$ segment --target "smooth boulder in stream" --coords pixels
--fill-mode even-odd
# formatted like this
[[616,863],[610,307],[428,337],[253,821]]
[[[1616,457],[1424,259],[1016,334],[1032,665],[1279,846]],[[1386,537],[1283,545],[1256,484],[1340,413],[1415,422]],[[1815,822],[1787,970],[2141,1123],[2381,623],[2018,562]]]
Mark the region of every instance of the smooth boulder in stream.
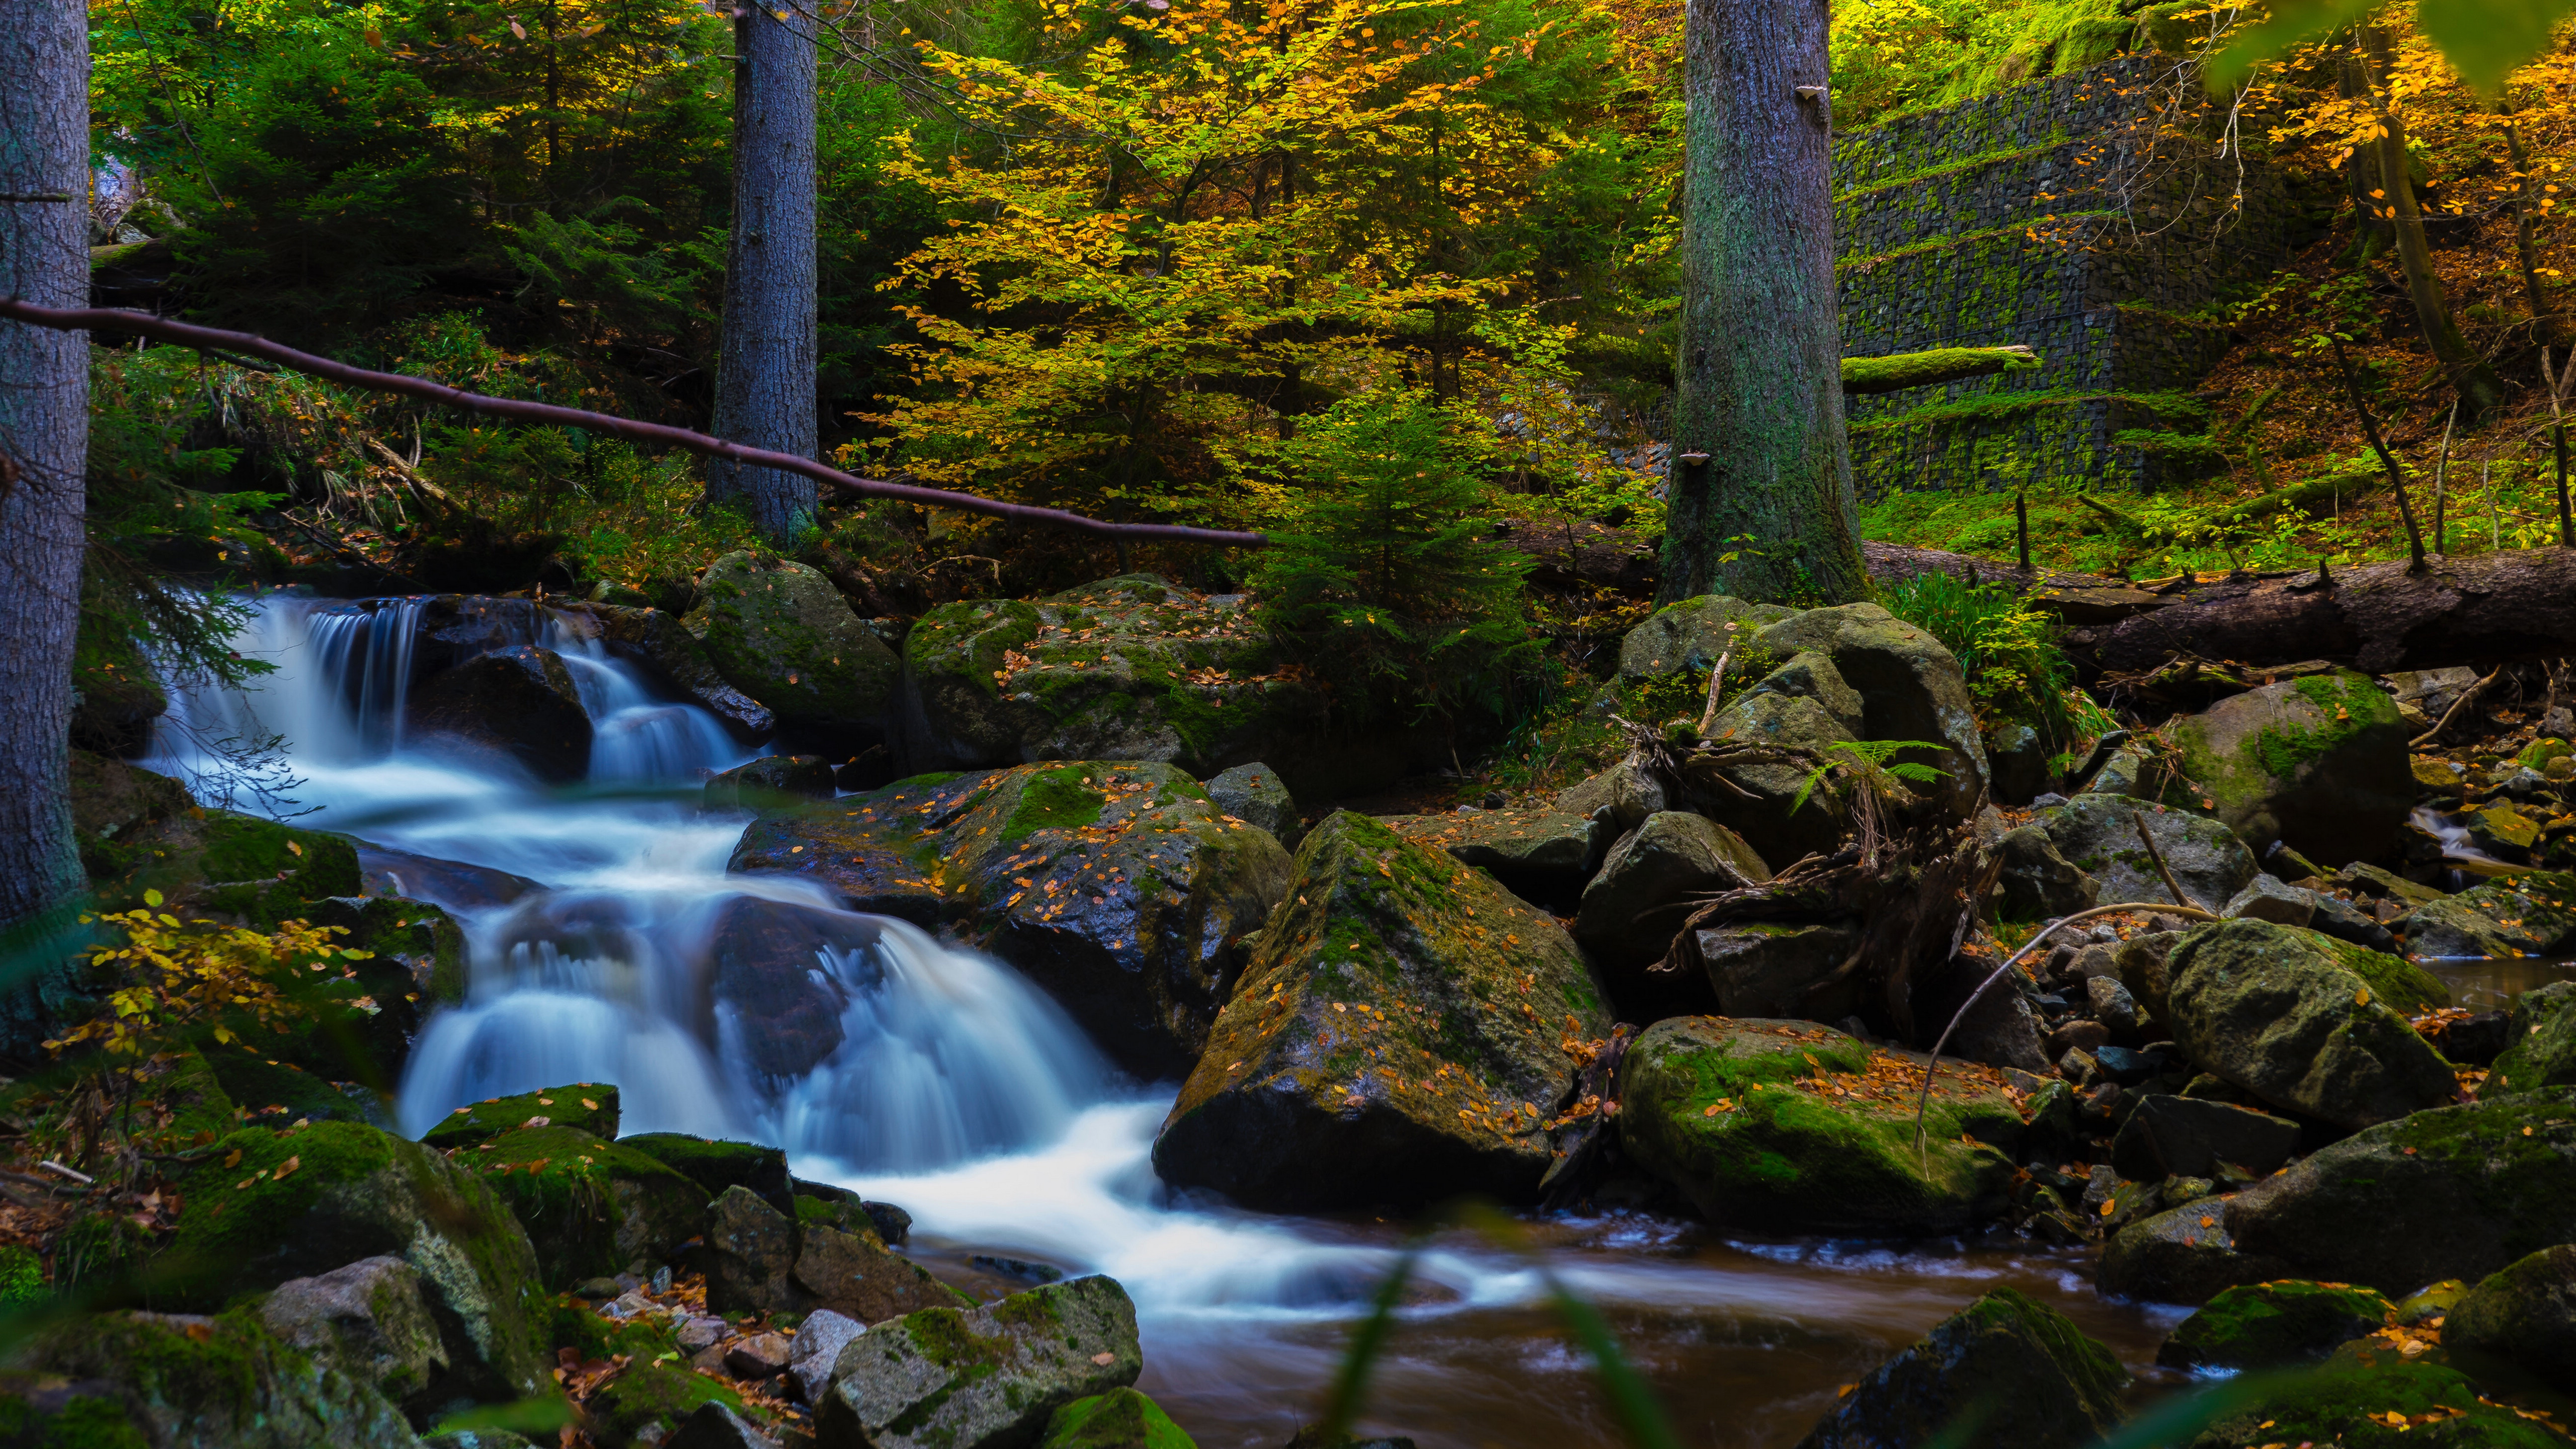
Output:
[[2410,1025],[2410,1015],[2449,1003],[2447,987],[2404,961],[2310,931],[2257,920],[2234,920],[2187,933],[2170,956],[2170,1019],[2177,1043],[2196,1065],[2276,1106],[2348,1128],[2362,1128],[2456,1100],[2459,1086],[2450,1066]]
[[2056,1311],[2007,1287],[1984,1296],[1861,1380],[1804,1440],[1797,1449],[1879,1449],[1947,1443],[2012,1446],[2016,1449],[2076,1449],[2099,1440],[2121,1417],[2120,1394],[2129,1377],[2109,1351]]
[[2410,953],[2421,958],[2533,956],[2555,952],[2576,936],[2576,874],[2535,871],[2521,873],[2416,906],[2403,923]]
[[2335,670],[2262,686],[2175,721],[2165,731],[2179,751],[2181,775],[2209,799],[2213,812],[2260,857],[2281,842],[2330,868],[2386,854],[2414,806],[2416,793],[2406,748],[2410,731],[2393,700],[2364,675]]
[[1681,1190],[1710,1222],[1726,1227],[1765,1231],[1922,1235],[1963,1230],[2002,1214],[2009,1202],[2024,1124],[1994,1068],[1944,1061],[1926,1112],[1924,1148],[1917,1150],[1914,1124],[1922,1061],[1806,1021],[1685,1017],[1657,1022],[1630,1047],[1621,1066],[1620,1144],[1635,1162]]
[[1217,1189],[1250,1208],[1297,1211],[1419,1202],[1471,1191],[1519,1202],[1531,1198],[1553,1155],[1544,1125],[1574,1080],[1575,1065],[1562,1043],[1606,1038],[1612,1026],[1602,992],[1573,942],[1552,918],[1445,854],[1412,842],[1369,817],[1343,811],[1315,827],[1300,846],[1286,900],[1269,922],[1154,1145],[1154,1166],[1168,1183]]
[[1034,1443],[1056,1412],[1081,1400],[1133,1385],[1143,1366],[1133,1303],[1116,1280],[1095,1276],[1051,1284],[972,1310],[933,1308],[872,1328],[843,1347],[815,1417],[819,1449],[1009,1449]]
[[2508,1048],[2494,1060],[2478,1094],[2484,1100],[2519,1091],[2576,1084],[2576,982],[2556,981],[2523,992],[2514,1002],[2507,1034]]
[[852,752],[887,737],[902,667],[890,647],[863,625],[828,579],[808,566],[748,551],[725,554],[709,566],[701,579],[696,605],[681,622],[725,680],[772,712],[783,728],[799,737]]

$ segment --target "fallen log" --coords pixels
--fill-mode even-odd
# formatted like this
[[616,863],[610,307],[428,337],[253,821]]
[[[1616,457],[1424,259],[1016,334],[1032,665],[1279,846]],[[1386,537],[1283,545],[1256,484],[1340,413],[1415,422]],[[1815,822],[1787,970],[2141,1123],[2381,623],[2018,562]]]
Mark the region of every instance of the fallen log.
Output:
[[1841,359],[1843,390],[1847,396],[1883,393],[2038,367],[2042,361],[2028,345],[2014,345],[1978,348],[1949,348],[1876,357]]

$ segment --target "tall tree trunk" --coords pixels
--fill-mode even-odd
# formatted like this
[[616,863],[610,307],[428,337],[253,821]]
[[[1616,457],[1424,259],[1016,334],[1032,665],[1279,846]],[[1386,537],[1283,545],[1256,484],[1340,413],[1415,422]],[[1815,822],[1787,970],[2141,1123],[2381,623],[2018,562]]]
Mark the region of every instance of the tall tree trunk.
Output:
[[[0,322],[0,929],[38,922],[73,900],[82,880],[68,808],[68,729],[73,700],[71,673],[82,562],[87,418],[87,343],[85,335]],[[51,307],[82,307],[87,301],[88,77],[86,9],[75,0],[0,0],[0,293]]]
[[2514,198],[2517,254],[2528,300],[2532,308],[2536,341],[2545,347],[2554,344],[2556,331],[2538,277],[2531,213],[2533,173],[2519,134],[2518,126],[2509,122],[2504,129],[2509,159],[2517,180]]
[[[812,16],[796,8],[779,13],[752,2],[737,11],[733,147],[734,207],[720,342],[718,390],[712,432],[728,441],[813,458],[818,451],[817,152],[817,68]],[[738,501],[773,547],[788,548],[815,521],[818,486],[797,475],[709,460],[706,494],[711,503]]]
[[1668,600],[1717,591],[1754,599],[1835,603],[1867,597],[1844,415],[1830,188],[1827,0],[1686,0],[1685,25],[1686,147],[1682,244],[1684,273],[1663,592]]
[[2378,112],[2383,135],[2374,143],[2381,183],[2394,232],[2399,261],[2420,326],[2430,348],[2472,417],[2484,417],[2503,404],[2504,391],[2500,378],[2468,345],[2449,309],[2446,294],[2432,266],[2421,213],[2412,188],[2403,129],[2390,87],[2390,59],[2386,34],[2378,26],[2360,27],[2369,62],[2371,99]]

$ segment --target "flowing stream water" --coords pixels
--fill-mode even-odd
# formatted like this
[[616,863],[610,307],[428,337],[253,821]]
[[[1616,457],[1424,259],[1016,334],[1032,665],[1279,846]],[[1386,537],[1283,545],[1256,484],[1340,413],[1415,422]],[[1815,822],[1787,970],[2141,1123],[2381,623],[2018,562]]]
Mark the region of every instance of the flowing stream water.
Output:
[[[663,696],[636,670],[559,627],[537,640],[565,656],[597,733],[588,782],[556,789],[403,728],[417,603],[354,606],[269,594],[236,644],[279,667],[252,691],[176,691],[149,765],[186,778],[213,770],[204,741],[278,735],[309,825],[396,850],[528,876],[543,887],[504,905],[454,903],[472,950],[469,997],[425,1024],[399,1088],[399,1121],[414,1134],[465,1101],[581,1080],[620,1086],[624,1129],[757,1139],[786,1147],[799,1176],[848,1185],[914,1214],[914,1256],[972,1289],[1010,1287],[977,1258],[1006,1257],[1117,1277],[1138,1302],[1149,1391],[1205,1446],[1277,1446],[1318,1413],[1348,1333],[1400,1249],[1404,1223],[1255,1215],[1167,1191],[1152,1173],[1148,1150],[1177,1085],[1124,1080],[1052,1001],[1006,966],[881,919],[870,947],[818,950],[813,968],[846,1002],[837,1052],[797,1081],[762,1081],[744,1066],[704,989],[710,922],[726,901],[748,894],[838,911],[817,887],[724,873],[749,812],[701,808],[697,778],[751,757],[701,708]],[[1691,1444],[1766,1449],[1794,1444],[1846,1385],[1984,1291],[2009,1283],[2059,1307],[2143,1374],[2179,1310],[2104,1302],[2089,1289],[2090,1256],[2001,1241],[1880,1244],[1830,1240],[1749,1240],[1640,1214],[1534,1221],[1528,1256],[1461,1233],[1434,1239],[1377,1377],[1364,1424],[1444,1449],[1611,1444],[1619,1438],[1588,1363],[1557,1326],[1537,1264],[1601,1307]]]

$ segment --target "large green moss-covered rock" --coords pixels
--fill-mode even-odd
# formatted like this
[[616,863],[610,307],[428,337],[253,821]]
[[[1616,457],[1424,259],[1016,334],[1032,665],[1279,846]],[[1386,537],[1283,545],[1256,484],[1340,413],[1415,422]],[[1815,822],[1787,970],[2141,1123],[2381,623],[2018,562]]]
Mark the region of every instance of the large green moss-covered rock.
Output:
[[2404,921],[2407,949],[2417,957],[2518,957],[2553,953],[2576,937],[2576,874],[2534,871],[2495,880],[2460,893],[2419,905]]
[[94,886],[103,886],[139,863],[135,842],[163,821],[191,814],[198,807],[179,781],[103,755],[76,748],[69,752],[69,798],[75,835],[84,866]]
[[1195,1449],[1194,1442],[1151,1398],[1131,1388],[1120,1388],[1066,1405],[1048,1421],[1039,1449]]
[[2568,1438],[2481,1395],[2477,1384],[2459,1369],[2431,1358],[2409,1361],[2393,1346],[2374,1340],[2344,1345],[2319,1369],[2276,1379],[2245,1407],[2218,1420],[2189,1441],[2186,1449],[2255,1449],[2268,1445],[2338,1445],[2353,1449],[2564,1449]]
[[172,1274],[165,1301],[181,1307],[216,1306],[243,1292],[264,1289],[376,1255],[397,1256],[420,1273],[449,1342],[451,1361],[478,1394],[511,1399],[553,1392],[550,1368],[533,1324],[544,1303],[529,1237],[494,1193],[469,1170],[431,1150],[359,1123],[325,1122],[283,1133],[254,1127],[226,1136],[180,1185],[185,1207],[163,1261]]
[[672,1261],[683,1243],[700,1235],[706,1221],[708,1197],[697,1184],[651,1157],[571,1126],[545,1126],[505,1132],[484,1143],[455,1153],[453,1160],[478,1175],[507,1204],[531,1239],[544,1287],[559,1292],[591,1278],[659,1267]]
[[905,640],[913,758],[925,767],[968,768],[1073,759],[1162,761],[1201,776],[1258,759],[1276,767],[1299,796],[1325,797],[1391,777],[1404,758],[1389,739],[1324,743],[1325,697],[1286,663],[1241,596],[1199,596],[1151,575],[1125,575],[1032,601],[969,601],[938,606],[921,617]]
[[1034,1443],[1057,1411],[1076,1402],[1132,1385],[1143,1368],[1133,1306],[1120,1284],[1102,1276],[1051,1284],[977,1309],[936,1308],[877,1326],[844,1346],[815,1418],[819,1449],[997,1449]]
[[2097,1441],[2121,1416],[2120,1394],[2129,1377],[2109,1351],[2052,1309],[2008,1287],[1987,1295],[1939,1325],[1919,1341],[1860,1381],[1800,1444],[1799,1449],[1881,1449],[1885,1446],[1960,1443],[2025,1446],[2029,1449],[2071,1449]]
[[151,1313],[118,1313],[81,1317],[48,1329],[16,1351],[17,1363],[38,1373],[65,1376],[102,1390],[91,1395],[94,1408],[56,1416],[34,1443],[68,1449],[147,1444],[157,1449],[412,1449],[418,1442],[396,1406],[367,1385],[283,1343],[247,1308],[212,1317]]
[[2105,1295],[2155,1302],[2202,1304],[2230,1288],[2294,1276],[2298,1270],[2279,1257],[2241,1251],[2227,1225],[2232,1198],[2202,1198],[2119,1227],[2105,1245],[2097,1270],[2097,1284]]
[[2170,956],[2170,1022],[2176,1040],[2194,1064],[2278,1107],[2353,1129],[2456,1100],[2458,1083],[2448,1063],[2410,1027],[2409,1014],[2448,1004],[2447,988],[2401,960],[2306,930],[2253,920],[2234,920],[2187,933]]
[[185,918],[202,915],[272,930],[281,920],[308,917],[317,903],[329,897],[357,895],[362,890],[355,845],[348,837],[292,827],[235,812],[207,810],[171,817],[134,837],[135,861],[129,874],[100,888],[100,904],[106,909],[125,910],[142,905],[145,890],[160,889],[169,912]]
[[2416,803],[2407,745],[2411,730],[2400,717],[2395,701],[2364,675],[2337,670],[2259,687],[2172,722],[2165,732],[2179,751],[2181,773],[2213,802],[2213,810],[2259,857],[2278,841],[2329,867],[2386,854]]
[[2393,1295],[2448,1278],[2477,1279],[2543,1247],[2576,1240],[2576,1088],[2558,1087],[2419,1113],[2365,1130],[2317,1152],[2233,1197],[2225,1220],[2239,1248],[2285,1261],[2301,1276],[2365,1284]]
[[1623,636],[1618,662],[1618,677],[1622,683],[1633,684],[1684,670],[1709,671],[1722,656],[1732,653],[1740,658],[1749,651],[1751,637],[1763,628],[1794,615],[1797,611],[1781,605],[1748,603],[1725,595],[1707,595],[1667,605]]
[[[908,782],[876,793],[765,814],[747,830],[731,861],[735,870],[795,873],[842,889],[853,908],[946,919],[967,938],[1019,969],[1063,1004],[1120,1063],[1146,1076],[1176,1076],[1194,1062],[1246,956],[1242,938],[1257,930],[1288,886],[1289,856],[1268,833],[1227,818],[1186,773],[1166,763],[1067,763],[1024,766],[967,777]],[[804,991],[811,955],[783,954],[786,992]],[[910,894],[889,904],[890,885]]]
[[1308,833],[1295,858],[1295,876],[1158,1137],[1153,1160],[1165,1181],[1220,1190],[1253,1207],[1296,1210],[1424,1200],[1472,1191],[1520,1201],[1532,1196],[1552,1157],[1543,1124],[1573,1081],[1574,1065],[1559,1042],[1602,1038],[1612,1026],[1602,994],[1575,945],[1553,919],[1447,855],[1415,844],[1368,817],[1340,811]]
[[891,649],[861,623],[826,577],[807,566],[752,552],[736,552],[717,559],[701,578],[698,603],[682,622],[724,679],[773,713],[787,730],[835,744],[882,740],[887,735],[902,667]]
[[2324,1358],[2341,1344],[2371,1334],[2392,1321],[2396,1309],[2383,1295],[2366,1288],[2297,1279],[2226,1288],[2178,1326],[2159,1349],[2156,1361],[2169,1367],[2231,1369],[2270,1367]]
[[1593,877],[1615,833],[1606,820],[1562,810],[1499,809],[1382,817],[1388,827],[1420,843],[1445,851],[1463,863],[1492,871],[1496,877],[1526,894],[1575,894]]
[[2495,1060],[2478,1093],[2484,1098],[2549,1086],[2576,1085],[2576,982],[2552,982],[2521,994],[2513,1005],[2507,1050]]
[[1993,1068],[1945,1062],[1928,1106],[1924,1150],[1915,1149],[1914,1108],[1922,1074],[1914,1061],[1810,1022],[1696,1017],[1667,1019],[1652,1026],[1629,1048],[1620,1071],[1620,1144],[1637,1164],[1676,1186],[1715,1224],[1760,1231],[1926,1234],[1956,1231],[1993,1218],[2008,1206],[2023,1123]]
[[573,1083],[459,1106],[421,1136],[424,1145],[443,1151],[476,1146],[507,1133],[550,1126],[576,1128],[597,1137],[613,1139],[618,1135],[621,1108],[617,1086],[605,1083]]
[[784,1213],[792,1209],[791,1179],[783,1149],[757,1143],[701,1139],[677,1133],[648,1133],[619,1138],[619,1146],[646,1154],[692,1180],[710,1202],[731,1186],[742,1186]]
[[640,1442],[657,1441],[707,1402],[716,1402],[738,1411],[743,1405],[739,1394],[726,1384],[684,1366],[653,1362],[632,1364],[597,1393],[587,1405],[590,1436],[605,1449],[621,1449]]
[[2456,1353],[2509,1363],[2547,1384],[2562,1387],[2576,1384],[2576,1244],[2560,1244],[2523,1257],[2490,1275],[2453,1307],[2442,1324],[2442,1344]]

